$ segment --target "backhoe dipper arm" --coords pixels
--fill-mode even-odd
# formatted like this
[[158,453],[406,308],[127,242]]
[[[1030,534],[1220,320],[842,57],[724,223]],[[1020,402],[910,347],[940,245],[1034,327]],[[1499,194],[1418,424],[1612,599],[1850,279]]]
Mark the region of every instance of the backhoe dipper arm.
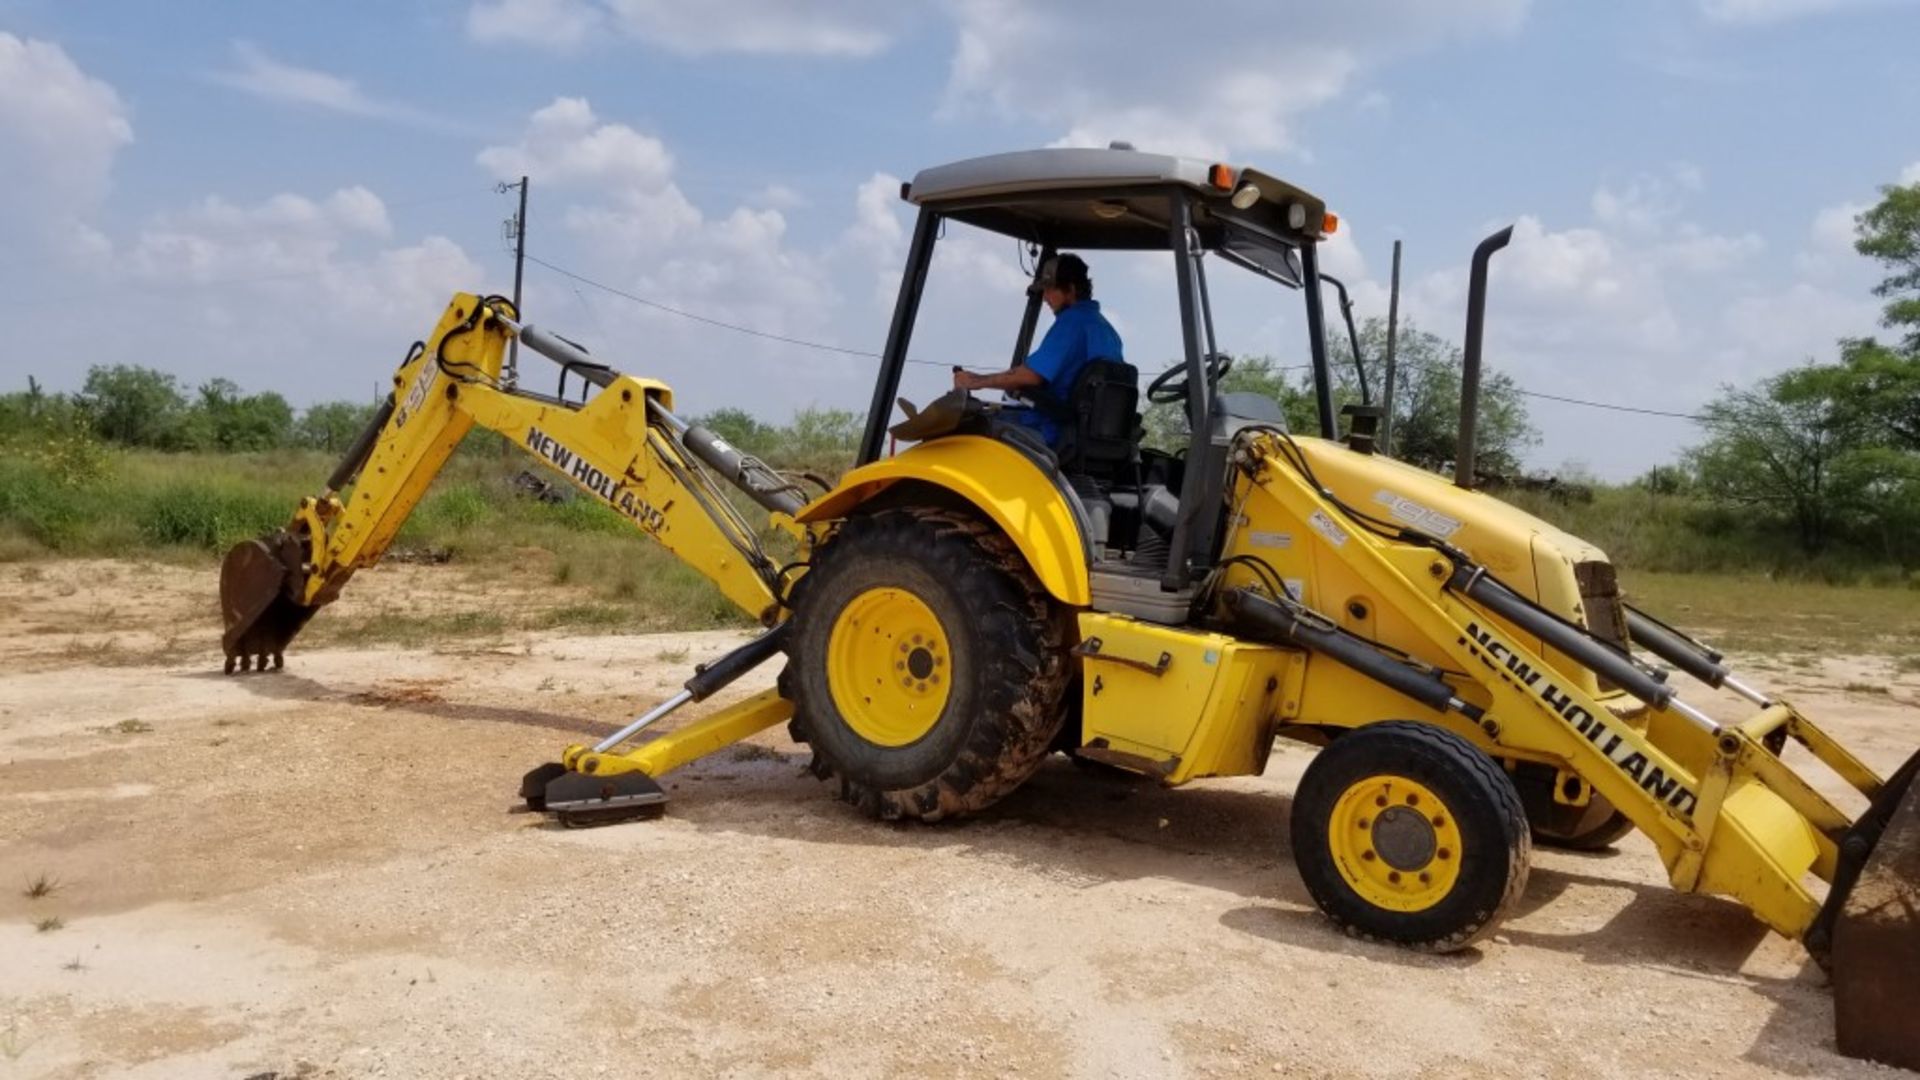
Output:
[[[780,619],[780,573],[761,549],[753,530],[701,469],[702,460],[776,514],[793,514],[805,498],[765,466],[673,415],[671,390],[663,383],[616,373],[557,336],[517,325],[508,302],[463,294],[455,296],[427,341],[411,353],[394,375],[394,393],[320,495],[302,499],[287,530],[236,547],[222,571],[230,671],[235,658],[277,656],[314,610],[332,601],[357,570],[378,562],[461,440],[476,425],[500,432],[529,454],[619,514],[714,583],[734,605],[769,626]],[[601,389],[587,403],[570,403],[500,383],[505,345],[514,334]],[[256,595],[231,596],[256,581]],[[338,491],[352,481],[352,490],[343,503]]]

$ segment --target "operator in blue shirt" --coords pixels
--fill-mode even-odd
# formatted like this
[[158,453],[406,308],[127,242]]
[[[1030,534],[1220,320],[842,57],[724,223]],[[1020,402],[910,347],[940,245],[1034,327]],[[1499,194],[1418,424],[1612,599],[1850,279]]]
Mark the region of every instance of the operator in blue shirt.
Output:
[[[1101,313],[1099,303],[1092,298],[1092,285],[1085,262],[1077,256],[1063,253],[1045,262],[1034,284],[1055,318],[1040,344],[1022,364],[985,376],[956,368],[952,385],[964,390],[995,389],[1035,395],[1036,390],[1056,402],[1065,403],[1082,368],[1093,359],[1123,362],[1121,337]],[[1012,407],[1000,410],[999,418],[1036,429],[1050,447],[1059,447],[1060,426],[1051,410]]]

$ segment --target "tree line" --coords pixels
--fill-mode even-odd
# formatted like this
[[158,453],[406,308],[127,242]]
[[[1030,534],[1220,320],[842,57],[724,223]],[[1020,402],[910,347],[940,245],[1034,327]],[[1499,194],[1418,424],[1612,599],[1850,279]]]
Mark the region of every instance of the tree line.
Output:
[[1708,435],[1676,468],[1654,470],[1641,482],[1676,491],[1692,490],[1717,502],[1748,510],[1756,520],[1790,530],[1801,552],[1816,556],[1840,544],[1867,549],[1909,567],[1920,561],[1920,183],[1882,187],[1880,202],[1856,218],[1856,251],[1881,263],[1887,275],[1874,291],[1885,300],[1882,323],[1899,336],[1888,342],[1871,336],[1840,341],[1834,362],[1811,362],[1748,387],[1730,387],[1702,412]]
[[207,381],[189,394],[174,375],[133,364],[90,367],[82,389],[73,394],[49,394],[31,377],[27,391],[0,395],[0,435],[55,434],[66,436],[81,433],[121,447],[166,451],[210,451],[235,452],[303,448],[334,452],[343,451],[371,417],[376,406],[343,401],[321,403],[297,412],[278,392],[246,393],[224,377]]

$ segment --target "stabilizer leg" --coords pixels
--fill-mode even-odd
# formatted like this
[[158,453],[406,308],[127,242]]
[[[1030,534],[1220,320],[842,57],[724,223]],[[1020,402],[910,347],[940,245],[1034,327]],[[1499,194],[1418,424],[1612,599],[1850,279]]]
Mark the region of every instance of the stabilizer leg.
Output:
[[592,747],[570,746],[559,761],[541,765],[524,775],[519,793],[527,811],[551,814],[568,827],[600,825],[658,814],[668,797],[655,778],[791,717],[793,705],[772,688],[626,753],[612,752],[622,743],[687,703],[705,699],[769,658],[782,652],[788,624],[782,623],[710,664],[702,665],[683,690]]

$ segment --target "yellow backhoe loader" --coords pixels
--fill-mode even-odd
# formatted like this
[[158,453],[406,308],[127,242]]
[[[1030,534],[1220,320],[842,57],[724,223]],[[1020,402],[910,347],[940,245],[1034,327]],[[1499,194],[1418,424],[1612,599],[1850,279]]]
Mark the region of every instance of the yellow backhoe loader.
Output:
[[[1920,797],[1909,795],[1920,755],[1882,777],[1791,704],[1734,676],[1718,653],[1623,601],[1605,553],[1476,489],[1473,436],[1487,268],[1506,231],[1483,242],[1472,261],[1461,442],[1452,482],[1376,453],[1377,406],[1349,406],[1344,437],[1334,407],[1318,251],[1338,223],[1319,198],[1262,171],[1113,148],[1014,152],[925,169],[901,190],[918,214],[856,466],[825,493],[810,492],[677,413],[668,386],[617,372],[495,297],[460,295],[394,374],[392,394],[320,494],[301,501],[288,527],[230,552],[221,581],[228,670],[281,665],[285,645],[359,568],[376,563],[459,441],[475,424],[501,433],[702,573],[766,631],[698,673],[679,693],[598,744],[573,746],[523,778],[524,806],[578,826],[658,811],[663,773],[784,720],[844,798],[878,818],[938,821],[980,810],[1013,791],[1055,750],[1167,783],[1262,772],[1277,736],[1320,746],[1293,796],[1291,847],[1300,874],[1320,909],[1347,933],[1425,950],[1460,950],[1489,933],[1524,890],[1533,840],[1597,847],[1633,828],[1650,838],[1678,890],[1730,896],[1833,971],[1842,1050],[1920,1068],[1920,1029],[1911,988],[1920,969]],[[934,248],[949,223],[1016,238],[1044,262],[1065,249],[1162,251],[1174,274],[1183,357],[1143,391],[1184,411],[1190,439],[1179,455],[1142,448],[1137,370],[1097,358],[1060,398],[1040,401],[1062,432],[1053,446],[961,391],[896,420],[895,402]],[[1207,272],[1250,273],[1302,293],[1319,431],[1291,433],[1272,400],[1219,388],[1231,360],[1215,343]],[[786,662],[775,687],[627,749],[641,730],[777,655]],[[1747,699],[1751,715],[1722,725],[1681,698],[1673,671]],[[502,360],[510,338],[561,366],[557,393],[530,390]],[[738,487],[796,540],[798,557],[776,558],[721,485]],[[1860,812],[1843,811],[1782,756],[1790,741],[1859,796]],[[1040,299],[1032,292],[1011,349],[1016,363],[1033,345]],[[908,448],[884,457],[889,432]]]

